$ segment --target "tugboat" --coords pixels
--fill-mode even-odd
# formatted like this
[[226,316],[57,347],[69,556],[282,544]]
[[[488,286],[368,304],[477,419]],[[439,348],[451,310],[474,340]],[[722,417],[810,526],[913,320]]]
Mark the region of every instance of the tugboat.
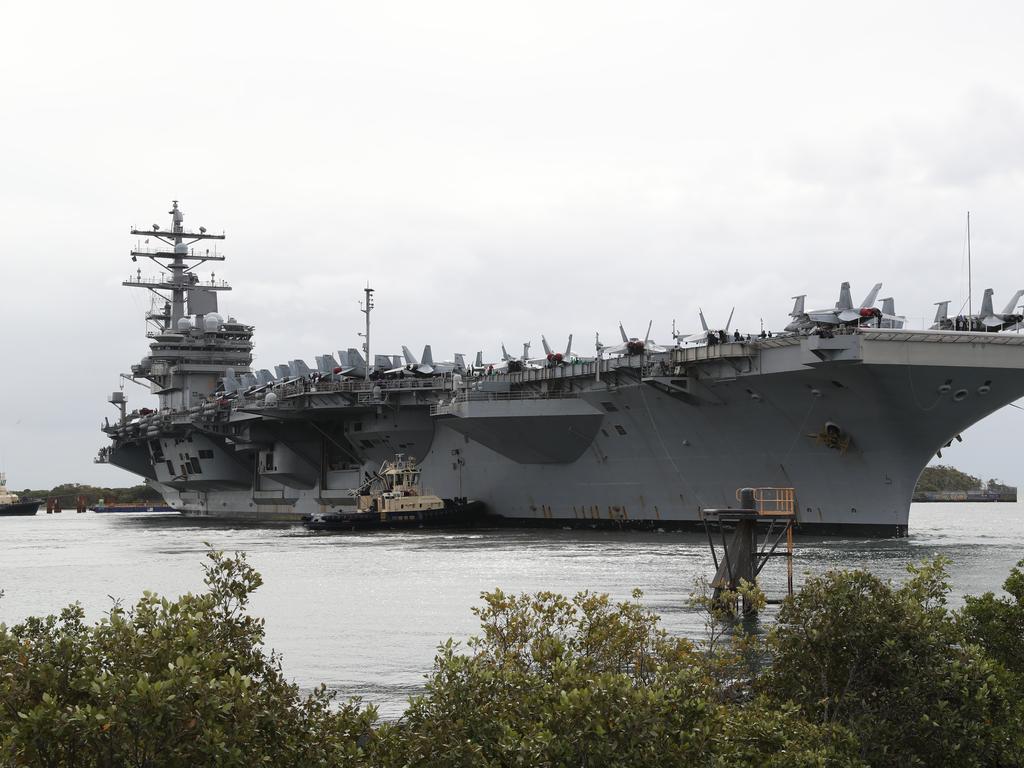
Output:
[[383,529],[466,526],[472,524],[481,517],[483,503],[462,498],[443,499],[435,495],[423,493],[420,483],[421,472],[414,458],[397,454],[394,460],[384,462],[378,472],[361,486],[353,490],[356,501],[356,511],[319,512],[303,517],[303,525],[312,531],[343,531]]
[[6,474],[0,471],[0,516],[24,516],[35,515],[42,501],[38,499],[20,500],[18,496],[8,491],[6,485]]

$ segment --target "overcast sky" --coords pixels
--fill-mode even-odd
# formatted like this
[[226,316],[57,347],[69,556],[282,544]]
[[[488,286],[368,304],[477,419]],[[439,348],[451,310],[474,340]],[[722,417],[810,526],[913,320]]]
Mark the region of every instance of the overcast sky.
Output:
[[[95,2],[4,3],[0,12],[0,225],[3,234],[0,462],[15,489],[74,481],[116,486],[136,482],[126,471],[92,464],[118,375],[146,353],[143,293],[118,286],[132,270],[130,227],[166,223],[170,199],[180,199],[187,225],[225,231],[228,260],[215,271],[234,285],[220,309],[256,326],[257,367],[358,345],[360,289],[369,280],[377,290],[373,350],[393,352],[432,343],[436,360],[483,349],[487,358],[544,335],[561,346],[571,331],[579,353],[591,353],[595,330],[611,342],[620,319],[635,336],[653,319],[655,339],[670,342],[671,321],[695,331],[698,305],[718,324],[736,304],[735,327],[784,326],[794,293],[808,293],[808,307],[831,306],[844,279],[858,301],[877,280],[914,324],[926,321],[938,300],[966,301],[964,212],[971,210],[975,293],[993,286],[999,308],[1023,282],[1024,7],[1016,3],[483,3]],[[1018,454],[1024,412],[1007,408],[971,430],[944,458],[973,474],[1024,482]],[[148,404],[144,390],[127,384],[130,405]]]

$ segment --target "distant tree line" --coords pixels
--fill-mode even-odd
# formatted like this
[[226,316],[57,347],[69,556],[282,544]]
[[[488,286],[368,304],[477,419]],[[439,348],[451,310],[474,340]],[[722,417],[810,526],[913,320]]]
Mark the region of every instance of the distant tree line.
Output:
[[249,598],[263,580],[243,557],[211,552],[205,592],[168,600],[147,591],[132,607],[116,603],[97,624],[86,623],[81,606],[0,629],[0,765],[69,767],[132,766],[230,766],[492,768],[508,766],[683,766],[798,768],[1021,766],[1024,754],[1024,561],[1011,571],[1002,596],[967,597],[962,609],[947,608],[948,584],[942,559],[912,568],[905,584],[894,584],[861,570],[832,572],[812,578],[783,607],[768,635],[748,633],[732,618],[737,594],[715,602],[699,591],[693,605],[705,612],[707,631],[701,643],[669,635],[638,598],[616,603],[603,594],[483,594],[480,634],[464,645],[449,640],[440,646],[423,694],[413,697],[400,720],[382,723],[373,706],[335,702],[322,685],[305,695],[283,674],[280,656],[264,651],[264,623],[247,612]]
[[[983,483],[981,479],[972,475],[965,473],[950,466],[938,465],[926,467],[919,478],[916,489],[917,492],[966,491],[982,489]],[[1014,489],[1002,483],[995,479],[991,479],[985,484],[990,491],[997,492],[1010,491]]]
[[126,488],[109,488],[71,483],[59,485],[51,489],[27,489],[19,492],[20,498],[46,498],[57,497],[63,500],[71,501],[80,495],[85,497],[90,506],[102,499],[107,503],[118,503],[140,501],[163,501],[158,492],[146,485],[139,485]]

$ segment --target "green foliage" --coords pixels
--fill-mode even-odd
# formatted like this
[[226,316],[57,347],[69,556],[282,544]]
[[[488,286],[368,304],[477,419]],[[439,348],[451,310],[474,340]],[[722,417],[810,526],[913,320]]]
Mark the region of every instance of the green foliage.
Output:
[[485,606],[477,610],[483,633],[469,642],[466,654],[450,641],[441,647],[425,694],[413,700],[401,723],[389,726],[376,754],[381,765],[454,766],[674,766],[694,764],[726,766],[860,766],[852,739],[839,728],[809,724],[792,708],[779,708],[762,698],[736,709],[721,703],[716,678],[703,653],[687,641],[666,635],[656,616],[634,600],[612,604],[607,596],[581,592],[571,599],[549,593],[513,596],[497,591],[484,595]]
[[1003,483],[995,478],[992,478],[987,481],[986,485],[989,492],[998,493],[1012,493],[1016,491],[1016,488]]
[[980,479],[949,466],[939,465],[926,467],[921,473],[915,491],[920,492],[957,491],[979,490],[982,484]]
[[0,764],[35,766],[247,766],[260,763],[274,766],[352,765],[360,753],[356,741],[367,734],[375,714],[352,703],[336,708],[322,686],[304,698],[282,675],[278,658],[262,653],[263,622],[246,614],[249,595],[262,581],[241,555],[230,559],[213,552],[206,570],[207,592],[169,601],[147,592],[130,610],[116,604],[97,625],[85,624],[81,607],[72,604],[57,616],[30,619],[14,627],[0,626]]
[[1018,689],[1024,688],[1024,570],[1024,560],[1020,560],[1002,586],[1009,598],[997,597],[990,591],[979,597],[967,597],[961,615],[961,623],[968,638],[981,646],[995,659],[1002,663],[1018,679]]
[[130,766],[308,766],[315,767],[680,766],[815,768],[878,766],[1016,766],[1024,763],[1024,560],[1003,585],[1009,596],[968,598],[962,613],[949,612],[943,560],[912,568],[908,581],[899,587],[859,570],[811,578],[785,606],[767,640],[737,616],[742,601],[763,606],[764,597],[753,583],[711,599],[706,584],[699,584],[692,604],[705,613],[707,636],[701,644],[670,636],[635,594],[619,604],[593,593],[510,595],[496,589],[475,610],[481,629],[464,647],[449,640],[439,650],[425,688],[397,722],[378,723],[374,708],[335,702],[322,686],[305,696],[283,677],[279,658],[263,651],[264,623],[246,613],[250,596],[262,580],[243,558],[211,552],[206,570],[206,592],[169,601],[146,592],[130,609],[117,604],[97,624],[86,624],[80,606],[0,630],[0,765],[69,767]]
[[833,572],[807,581],[795,598],[784,606],[768,643],[774,658],[772,669],[759,681],[759,688],[777,701],[793,701],[811,722],[843,725],[857,737],[863,758],[872,766],[976,766],[1017,765],[1023,755],[1014,701],[1019,699],[1004,668],[979,646],[966,642],[955,618],[946,610],[945,562],[941,559],[911,570],[911,578],[899,588],[863,571]]

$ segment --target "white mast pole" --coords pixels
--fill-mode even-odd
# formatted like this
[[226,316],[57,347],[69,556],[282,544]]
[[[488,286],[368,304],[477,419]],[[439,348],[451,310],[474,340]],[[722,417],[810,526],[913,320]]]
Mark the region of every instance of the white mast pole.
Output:
[[373,302],[372,295],[374,291],[368,284],[364,290],[365,296],[365,301],[364,306],[361,311],[365,314],[365,331],[363,349],[365,355],[366,361],[364,377],[365,382],[369,383],[372,364],[370,345],[370,313],[373,308]]
[[971,253],[970,222],[970,212],[967,210],[967,246],[968,268],[968,289],[969,293],[968,300],[968,316],[973,315],[972,298],[972,276]]

